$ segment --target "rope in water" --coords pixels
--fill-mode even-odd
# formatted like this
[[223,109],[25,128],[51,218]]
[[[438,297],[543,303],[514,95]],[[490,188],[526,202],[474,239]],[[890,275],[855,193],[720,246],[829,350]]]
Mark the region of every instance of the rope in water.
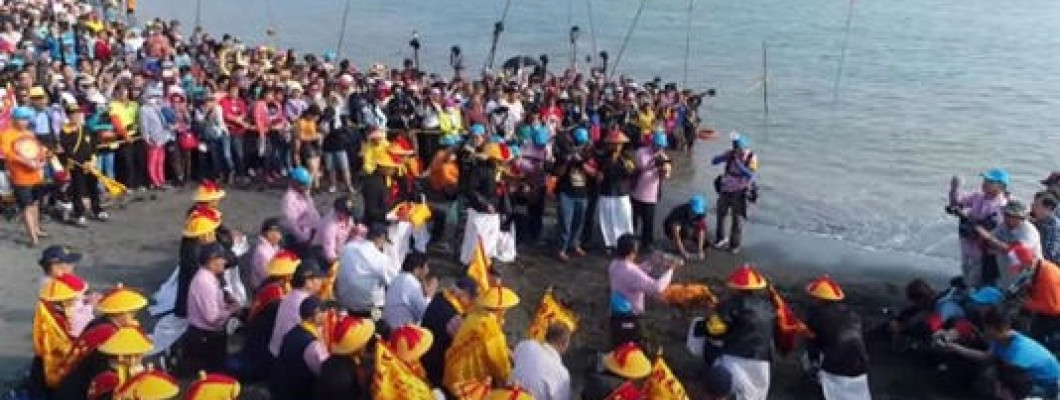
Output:
[[627,46],[643,12],[647,3],[647,0],[641,0],[637,10],[626,34],[616,57],[609,76],[609,80],[613,77],[618,68],[620,62]]
[[850,0],[848,4],[848,11],[846,19],[844,33],[838,65],[834,79],[833,90],[833,102],[838,101],[840,82],[844,67],[852,21],[855,0]]
[[351,0],[346,0],[341,20],[341,24],[340,33],[336,47],[336,58],[341,59],[342,54],[347,30],[349,11],[350,13]]
[[691,45],[693,14],[694,0],[688,0],[687,19],[686,42],[682,87],[688,87],[688,81]]

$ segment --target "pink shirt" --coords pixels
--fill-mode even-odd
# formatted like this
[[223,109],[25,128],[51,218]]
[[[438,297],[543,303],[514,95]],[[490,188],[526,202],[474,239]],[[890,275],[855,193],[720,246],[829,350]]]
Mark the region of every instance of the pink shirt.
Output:
[[255,290],[259,288],[264,283],[268,276],[267,271],[268,264],[279,250],[279,247],[270,243],[263,237],[259,237],[258,243],[254,250],[251,262],[252,266],[250,281],[251,279],[251,288]]
[[79,299],[71,310],[68,316],[70,324],[70,333],[72,337],[79,337],[83,331],[94,318],[94,307],[83,299]]
[[329,356],[328,350],[320,339],[314,341],[304,350],[303,357],[306,364],[313,373],[319,375],[322,364]]
[[614,259],[609,266],[608,271],[611,290],[620,294],[631,303],[633,313],[639,315],[643,313],[645,304],[645,294],[660,295],[670,283],[673,275],[673,269],[669,268],[657,279],[652,278],[637,264],[626,260]]
[[224,296],[220,280],[215,274],[208,270],[200,268],[194,276],[190,284],[188,294],[188,304],[187,317],[189,324],[203,330],[216,332],[223,330],[230,315]]
[[637,150],[634,157],[634,162],[638,171],[636,182],[631,198],[640,202],[654,204],[658,202],[660,193],[660,186],[661,178],[659,173],[659,169],[655,167],[655,162],[654,157],[655,151],[649,146],[644,146]]
[[290,233],[294,235],[300,242],[304,242],[308,241],[314,228],[316,228],[320,219],[320,215],[310,196],[302,192],[292,189],[288,189],[285,193],[282,199],[282,207],[285,224]]
[[301,321],[299,310],[301,304],[305,299],[309,297],[309,293],[303,289],[294,289],[281,300],[277,313],[275,322],[269,344],[269,351],[274,356],[278,356],[285,335],[292,329],[298,325]]
[[[1000,221],[1001,210],[1007,203],[1007,197],[1003,195],[999,195],[989,199],[983,192],[980,191],[966,195],[961,196],[957,202],[959,206],[967,210],[969,217],[973,220],[983,220],[989,218],[993,218]],[[982,257],[982,246],[979,237],[970,237],[960,239],[962,254],[974,259]]]
[[334,211],[321,220],[316,232],[313,243],[321,245],[324,257],[330,262],[338,261],[339,251],[346,243],[349,239],[350,233],[352,227],[351,218],[346,218],[340,219]]

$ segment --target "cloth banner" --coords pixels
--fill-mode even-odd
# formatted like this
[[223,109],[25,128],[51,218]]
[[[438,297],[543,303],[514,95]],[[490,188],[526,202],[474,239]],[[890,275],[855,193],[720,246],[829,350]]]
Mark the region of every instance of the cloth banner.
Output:
[[472,209],[467,210],[467,220],[460,252],[460,261],[465,265],[469,264],[477,242],[481,236],[486,256],[504,262],[511,262],[515,260],[516,254],[514,232],[502,232],[500,227],[501,223],[500,214],[479,213]]

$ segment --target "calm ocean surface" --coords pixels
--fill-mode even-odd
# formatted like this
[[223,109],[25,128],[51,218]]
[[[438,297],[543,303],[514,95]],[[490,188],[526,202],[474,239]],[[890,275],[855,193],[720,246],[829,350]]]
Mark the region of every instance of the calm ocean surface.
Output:
[[[763,200],[752,217],[755,223],[836,238],[868,248],[947,258],[957,255],[955,224],[941,212],[950,174],[963,175],[970,190],[979,185],[975,173],[992,166],[1006,166],[1015,177],[1014,194],[1027,200],[1048,171],[1057,168],[1054,127],[1060,126],[1060,34],[1060,3],[1044,0],[1005,2],[983,0],[857,1],[838,101],[833,103],[833,86],[848,5],[845,0],[696,0],[693,12],[693,39],[689,87],[718,89],[709,122],[723,132],[736,129],[751,136],[762,160]],[[412,54],[406,43],[415,30],[422,40],[421,61],[428,70],[448,71],[448,48],[455,44],[462,46],[469,71],[480,67],[488,50],[490,33],[505,4],[500,0],[353,0],[344,53],[361,66],[377,61],[396,63]],[[581,26],[580,59],[595,46],[615,56],[639,2],[632,0],[591,0],[596,35],[590,33],[588,0],[514,0],[498,50],[498,62],[516,54],[549,54],[555,67],[568,65],[570,52],[567,36],[572,23]],[[212,32],[229,32],[253,41],[264,41],[264,27],[271,24],[279,31],[275,45],[317,51],[336,47],[344,0],[266,0],[203,0],[202,23]],[[680,83],[684,68],[687,1],[650,0],[618,69],[645,80],[657,75]],[[181,19],[189,29],[195,18],[195,1],[141,0],[142,15]],[[697,168],[671,189],[676,193],[707,191],[717,169]],[[768,127],[764,122],[761,91],[755,85],[762,73],[762,40],[769,45],[770,114]],[[697,150],[698,166],[723,144],[712,143]]]

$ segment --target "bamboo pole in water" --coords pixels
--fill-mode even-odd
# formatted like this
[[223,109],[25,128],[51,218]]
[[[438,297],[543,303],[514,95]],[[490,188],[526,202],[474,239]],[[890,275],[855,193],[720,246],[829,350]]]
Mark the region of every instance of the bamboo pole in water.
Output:
[[336,51],[336,58],[341,60],[348,22],[349,11],[350,11],[351,0],[346,0],[343,11],[341,22],[340,32],[335,51]]
[[609,78],[613,78],[614,73],[617,72],[620,61],[626,48],[637,25],[647,3],[647,0],[642,0],[637,10],[626,34],[613,64]]
[[841,46],[841,50],[833,86],[833,102],[838,101],[840,81],[843,71],[852,21],[854,10],[854,4],[855,0],[850,0],[848,4],[848,9],[843,38]]
[[765,124],[768,128],[769,120],[769,108],[768,79],[768,47],[767,42],[763,39],[762,46],[762,84],[763,106],[763,115]]
[[687,18],[686,39],[686,43],[683,78],[682,87],[688,87],[688,83],[689,67],[691,46],[692,26],[693,18],[692,20],[694,0],[688,0]]

